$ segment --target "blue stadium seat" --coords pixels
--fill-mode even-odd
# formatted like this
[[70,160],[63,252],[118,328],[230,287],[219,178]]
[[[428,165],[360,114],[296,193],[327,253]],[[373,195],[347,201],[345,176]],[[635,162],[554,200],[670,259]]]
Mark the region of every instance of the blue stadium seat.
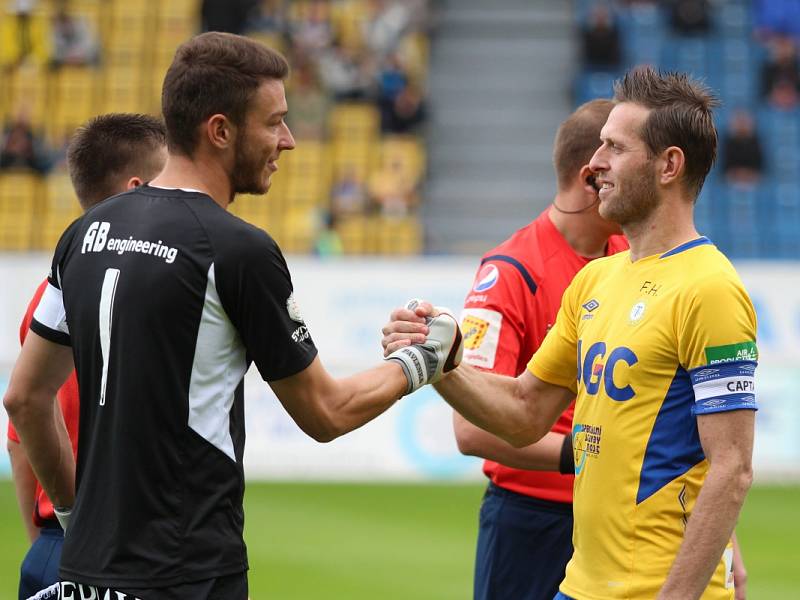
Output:
[[576,83],[575,96],[575,100],[576,104],[581,104],[590,100],[598,98],[609,98],[613,96],[613,85],[618,76],[617,74],[610,72],[592,72],[588,71],[579,75]]

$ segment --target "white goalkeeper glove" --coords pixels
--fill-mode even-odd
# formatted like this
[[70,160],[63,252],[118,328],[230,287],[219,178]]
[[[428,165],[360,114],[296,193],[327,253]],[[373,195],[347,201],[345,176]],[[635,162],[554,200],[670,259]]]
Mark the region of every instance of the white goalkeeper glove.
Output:
[[54,507],[54,513],[58,521],[65,533],[66,533],[70,519],[72,510],[72,507]]
[[[444,374],[456,368],[461,362],[463,351],[462,337],[458,321],[447,308],[434,307],[438,314],[433,317],[425,317],[429,332],[425,342],[403,347],[391,353],[386,359],[398,361],[402,367],[408,382],[406,394],[410,394],[426,384],[431,384],[440,380]],[[413,310],[419,305],[419,300],[411,300],[406,304],[406,308]]]

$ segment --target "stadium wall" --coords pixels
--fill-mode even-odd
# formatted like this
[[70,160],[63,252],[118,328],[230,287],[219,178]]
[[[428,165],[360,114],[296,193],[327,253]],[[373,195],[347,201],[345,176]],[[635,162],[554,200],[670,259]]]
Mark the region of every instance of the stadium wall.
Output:
[[[383,416],[362,429],[324,446],[306,437],[288,417],[254,368],[246,378],[247,451],[245,458],[246,473],[253,479],[376,480],[480,479],[480,461],[459,455],[453,439],[450,409],[428,388],[400,401]],[[375,364],[381,357],[380,330],[392,308],[410,297],[427,297],[442,305],[459,308],[475,273],[476,258],[362,259],[323,261],[306,257],[289,257],[297,300],[326,366],[337,375],[345,375]],[[755,458],[757,479],[800,479],[800,403],[796,400],[800,382],[800,263],[741,262],[736,265],[753,298],[759,317],[759,347],[761,355],[757,379],[760,403]],[[18,325],[32,292],[48,270],[48,255],[0,255],[0,281],[4,282],[0,302],[0,390],[4,389],[18,350]],[[10,468],[4,452],[0,456],[0,477],[7,476]],[[0,410],[0,431],[5,431],[6,415]]]

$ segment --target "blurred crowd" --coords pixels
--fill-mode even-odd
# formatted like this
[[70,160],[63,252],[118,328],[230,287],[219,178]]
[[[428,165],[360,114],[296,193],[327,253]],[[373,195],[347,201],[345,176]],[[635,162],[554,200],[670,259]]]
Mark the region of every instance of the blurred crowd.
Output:
[[[600,71],[618,72],[627,66],[625,55],[624,40],[617,17],[618,11],[628,9],[633,5],[652,5],[662,11],[672,36],[689,39],[694,37],[714,35],[714,17],[724,0],[628,0],[623,2],[600,1],[593,3],[580,29],[583,68],[585,72]],[[760,81],[759,97],[761,104],[775,109],[794,111],[800,102],[800,66],[798,62],[798,42],[800,38],[800,0],[753,0],[749,7],[753,24],[752,37],[761,48]],[[721,168],[728,184],[747,187],[757,184],[765,168],[761,141],[753,111],[758,109],[759,103],[754,105],[724,106],[731,109],[731,116],[721,134]]]

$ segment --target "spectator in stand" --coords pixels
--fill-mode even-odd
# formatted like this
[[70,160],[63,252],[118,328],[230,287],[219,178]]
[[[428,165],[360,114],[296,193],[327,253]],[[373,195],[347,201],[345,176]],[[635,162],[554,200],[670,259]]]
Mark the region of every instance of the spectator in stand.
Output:
[[759,137],[755,129],[754,121],[750,113],[745,110],[738,110],[734,115],[729,129],[723,141],[723,170],[727,182],[733,186],[742,187],[751,187],[757,184],[761,176],[763,167],[763,156]]
[[398,54],[392,53],[387,56],[382,65],[377,77],[378,83],[378,104],[381,115],[381,123],[387,125],[391,122],[396,99],[409,84],[409,78],[407,72],[402,63]]
[[253,8],[248,18],[246,28],[247,32],[274,33],[284,33],[288,27],[284,0],[262,0],[257,7]]
[[319,56],[318,63],[318,71],[321,77],[323,85],[336,101],[353,100],[362,100],[372,97],[372,78],[370,61],[359,55],[357,51],[340,43],[338,40],[334,40],[330,48]]
[[667,0],[666,4],[668,8],[670,17],[670,21],[673,31],[680,34],[686,35],[707,33],[711,27],[711,8],[708,0]]
[[341,238],[335,227],[336,223],[336,216],[332,213],[325,213],[322,218],[323,226],[319,232],[315,241],[313,250],[316,255],[324,258],[343,255],[343,246]]
[[408,29],[411,22],[413,8],[420,2],[400,2],[388,0],[370,0],[369,5],[369,12],[370,16],[364,23],[363,37],[370,50],[379,58],[395,51],[403,35]]
[[589,69],[596,70],[617,70],[621,65],[621,55],[620,34],[608,7],[603,4],[599,4],[591,12],[581,32],[584,66]]
[[410,211],[417,203],[416,182],[410,181],[405,175],[402,162],[394,160],[376,171],[370,176],[368,187],[369,194],[373,204],[383,216],[400,218],[408,215]]
[[381,129],[385,133],[405,134],[411,133],[421,124],[425,121],[427,115],[423,96],[418,86],[409,84],[400,91],[386,111],[382,111]]
[[333,185],[331,191],[331,213],[336,217],[340,217],[362,213],[364,210],[366,202],[366,196],[363,184],[358,177],[354,168],[348,167],[341,174],[339,178]]
[[326,0],[314,0],[307,4],[301,15],[300,19],[290,22],[289,27],[290,38],[294,47],[302,51],[313,55],[321,52],[330,46],[333,40],[333,32],[330,21],[330,6]]
[[52,37],[53,51],[52,62],[53,66],[72,65],[85,65],[97,62],[99,46],[95,35],[86,19],[82,16],[70,15],[68,8],[68,0],[58,0],[52,23]]
[[778,108],[790,109],[797,105],[800,88],[800,68],[798,68],[797,51],[794,41],[789,36],[776,36],[771,40],[770,47],[771,56],[764,65],[762,72],[762,87],[763,95],[769,103]]
[[250,12],[257,5],[257,0],[202,0],[201,13],[202,28],[203,32],[214,31],[242,34],[245,29]]
[[0,145],[0,169],[30,169],[39,174],[46,174],[52,166],[53,160],[51,153],[47,149],[40,137],[34,133],[27,114],[23,111],[19,113],[18,117],[6,126]]
[[38,0],[8,0],[5,10],[8,14],[0,17],[0,66],[16,67],[31,59],[40,64],[45,64],[49,55],[49,37],[47,20],[35,15],[35,10],[38,4]]
[[327,120],[329,109],[329,97],[322,89],[319,83],[315,65],[308,58],[301,58],[301,53],[296,53],[297,58],[293,63],[294,67],[287,94],[287,101],[292,108],[287,117],[288,123],[296,139],[310,139],[319,140],[325,138],[327,129]]

